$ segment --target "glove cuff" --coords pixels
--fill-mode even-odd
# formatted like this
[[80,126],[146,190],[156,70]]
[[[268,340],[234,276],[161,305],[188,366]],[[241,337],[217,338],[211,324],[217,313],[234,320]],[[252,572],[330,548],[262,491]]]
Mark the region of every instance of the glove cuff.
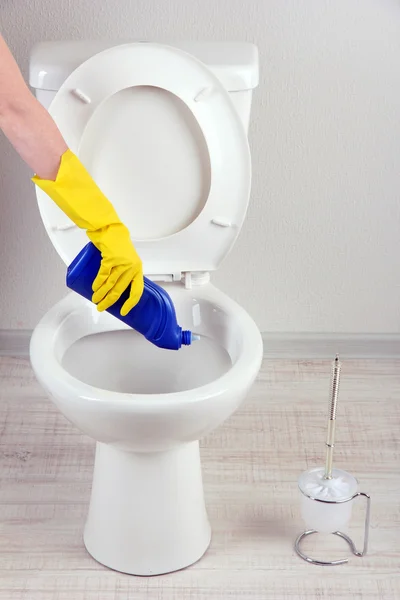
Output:
[[79,159],[69,149],[62,155],[60,166],[55,181],[42,179],[36,175],[32,178],[33,182],[49,196],[59,207],[78,227],[90,231],[95,231],[113,224],[120,224],[121,222],[112,204],[101,191]]

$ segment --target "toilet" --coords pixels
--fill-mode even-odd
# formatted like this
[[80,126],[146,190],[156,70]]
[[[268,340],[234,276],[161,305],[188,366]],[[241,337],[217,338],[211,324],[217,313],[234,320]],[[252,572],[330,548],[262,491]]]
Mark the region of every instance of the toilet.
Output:
[[[247,137],[252,93],[258,82],[258,56],[255,46],[245,43],[187,43],[163,45],[151,43],[53,42],[39,44],[31,54],[30,84],[59,127],[69,147],[79,156],[129,229],[148,276],[166,289],[175,304],[179,325],[200,335],[200,341],[177,351],[160,350],[108,313],[99,313],[93,304],[72,292],[52,307],[37,325],[31,338],[30,359],[37,379],[64,416],[82,432],[96,441],[94,475],[84,535],[85,546],[96,561],[114,570],[134,575],[151,576],[180,570],[200,560],[210,544],[211,532],[204,499],[199,442],[235,412],[245,399],[259,371],[263,350],[259,329],[244,309],[210,282],[210,274],[217,269],[234,244],[245,218],[250,194],[251,166]],[[40,189],[36,189],[39,209],[48,236],[65,265],[69,265],[88,240],[84,232],[78,229]]]

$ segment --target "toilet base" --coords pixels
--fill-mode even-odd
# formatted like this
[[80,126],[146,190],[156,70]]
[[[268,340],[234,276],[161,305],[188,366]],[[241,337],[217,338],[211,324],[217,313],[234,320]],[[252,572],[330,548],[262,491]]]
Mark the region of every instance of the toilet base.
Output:
[[199,442],[192,442],[164,452],[146,453],[125,452],[97,442],[91,500],[84,535],[85,546],[94,559],[111,569],[130,574],[144,576],[160,575],[182,569],[198,561],[207,550],[212,536],[204,501],[199,448]]

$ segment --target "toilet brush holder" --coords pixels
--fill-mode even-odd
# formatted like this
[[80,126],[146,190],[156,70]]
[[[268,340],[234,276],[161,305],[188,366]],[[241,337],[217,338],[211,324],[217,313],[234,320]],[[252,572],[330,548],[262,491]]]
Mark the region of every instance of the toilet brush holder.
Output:
[[[313,558],[305,554],[301,549],[301,542],[307,537],[313,534],[334,534],[347,542],[354,556],[362,557],[366,554],[368,547],[368,539],[370,520],[370,495],[357,490],[357,481],[352,475],[339,469],[333,469],[331,479],[324,479],[325,470],[321,467],[304,472],[299,478],[298,485],[301,496],[301,513],[307,529],[296,538],[295,549],[298,555],[307,562],[317,565],[328,566],[340,565],[348,562],[348,558],[326,561]],[[353,503],[358,497],[364,497],[367,503],[365,516],[363,549],[359,551],[353,541],[346,532],[351,519]]]
[[[300,557],[310,563],[317,565],[340,565],[348,562],[347,558],[337,560],[325,561],[309,557],[301,549],[301,542],[308,536],[318,533],[335,535],[345,540],[348,544],[353,554],[360,557],[366,554],[368,547],[368,539],[370,519],[370,495],[358,491],[358,483],[354,476],[347,472],[333,467],[333,454],[335,435],[337,407],[341,366],[337,355],[333,363],[326,446],[325,466],[306,471],[299,476],[298,485],[301,495],[301,513],[307,529],[297,537],[295,544],[295,550]],[[364,528],[364,541],[362,551],[358,551],[353,541],[345,532],[351,519],[353,501],[359,497],[364,497],[367,501]]]

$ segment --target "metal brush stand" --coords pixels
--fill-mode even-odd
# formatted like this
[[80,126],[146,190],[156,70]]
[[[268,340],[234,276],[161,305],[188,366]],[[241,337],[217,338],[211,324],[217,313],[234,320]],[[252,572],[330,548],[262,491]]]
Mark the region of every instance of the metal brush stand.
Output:
[[[345,540],[348,544],[352,552],[355,556],[362,557],[367,553],[368,546],[370,519],[370,509],[371,499],[369,495],[363,492],[356,492],[353,496],[346,500],[332,501],[327,501],[314,498],[311,496],[301,492],[308,498],[314,501],[329,504],[340,504],[346,502],[351,502],[358,497],[362,496],[362,497],[366,498],[367,504],[364,531],[364,543],[362,552],[357,550],[355,544],[351,538],[345,534],[339,531],[333,532],[332,535],[335,535]],[[308,530],[299,535],[295,543],[295,550],[299,557],[312,564],[322,566],[334,566],[347,563],[349,559],[347,558],[330,561],[324,561],[312,558],[308,556],[301,551],[300,546],[302,540],[310,535],[318,533],[316,530]]]
[[[337,404],[338,400],[341,365],[337,354],[332,366],[332,372],[331,389],[329,407],[328,428],[326,444],[326,457],[324,475],[324,480],[332,480],[332,464],[335,435]],[[348,536],[340,531],[335,531],[331,533],[343,539],[347,542],[354,556],[362,557],[367,553],[370,521],[370,508],[371,500],[369,495],[363,492],[356,492],[348,498],[330,499],[317,498],[307,492],[299,486],[299,488],[304,497],[316,502],[320,502],[326,505],[337,505],[352,502],[358,497],[363,496],[367,501],[364,531],[364,543],[362,551],[358,551],[352,539]],[[295,550],[299,557],[308,562],[315,565],[332,566],[344,564],[348,562],[348,558],[330,561],[322,561],[308,556],[300,549],[300,545],[303,539],[313,534],[320,533],[315,529],[311,529],[305,531],[297,537],[295,544]]]

